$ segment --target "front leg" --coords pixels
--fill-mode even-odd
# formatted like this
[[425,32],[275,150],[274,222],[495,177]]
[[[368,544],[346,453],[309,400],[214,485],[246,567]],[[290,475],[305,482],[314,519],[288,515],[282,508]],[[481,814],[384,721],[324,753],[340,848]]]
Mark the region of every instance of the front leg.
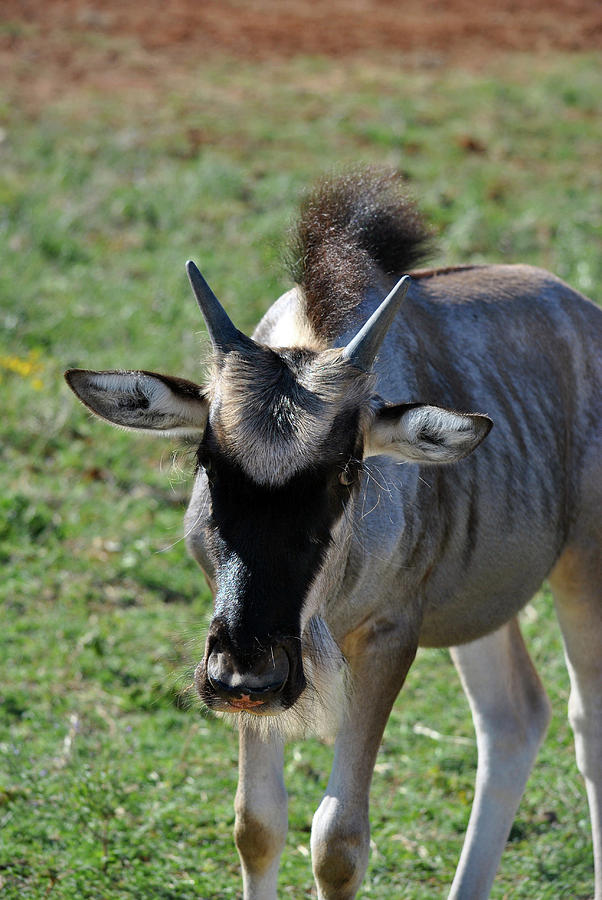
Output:
[[262,740],[252,728],[244,727],[242,720],[239,730],[239,779],[235,802],[235,839],[242,866],[244,900],[275,900],[277,893],[277,881],[280,856],[285,844],[288,824],[287,797],[283,779],[283,743],[278,739]]
[[408,640],[408,631],[390,623],[369,622],[347,637],[342,646],[350,666],[351,682],[349,708],[336,740],[333,767],[324,797],[313,819],[311,839],[312,859],[319,900],[350,900],[356,895],[368,864],[370,831],[369,822],[369,793],[373,770],[382,735],[393,704],[415,655],[417,642]]

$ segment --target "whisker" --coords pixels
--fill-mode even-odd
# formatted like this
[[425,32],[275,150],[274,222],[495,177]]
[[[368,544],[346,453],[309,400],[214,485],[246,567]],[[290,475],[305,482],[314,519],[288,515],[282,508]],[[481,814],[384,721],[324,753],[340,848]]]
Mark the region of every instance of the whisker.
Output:
[[205,496],[203,506],[194,521],[182,536],[181,536],[171,544],[165,547],[160,548],[153,552],[157,553],[161,553],[169,551],[182,541],[187,539],[202,519],[208,502],[208,496]]

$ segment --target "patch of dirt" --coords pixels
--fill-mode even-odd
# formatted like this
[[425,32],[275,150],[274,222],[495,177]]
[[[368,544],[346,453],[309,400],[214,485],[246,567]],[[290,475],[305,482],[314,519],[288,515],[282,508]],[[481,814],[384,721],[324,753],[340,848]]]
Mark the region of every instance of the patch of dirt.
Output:
[[39,101],[61,92],[68,85],[94,84],[102,89],[118,89],[120,84],[155,82],[166,74],[189,71],[208,57],[225,54],[240,59],[261,60],[289,58],[298,54],[336,57],[394,55],[397,64],[432,66],[451,64],[480,69],[512,50],[538,54],[599,49],[602,43],[602,7],[599,0],[326,0],[145,0],[134,4],[124,0],[2,0],[0,15],[0,79],[14,88],[11,96]]

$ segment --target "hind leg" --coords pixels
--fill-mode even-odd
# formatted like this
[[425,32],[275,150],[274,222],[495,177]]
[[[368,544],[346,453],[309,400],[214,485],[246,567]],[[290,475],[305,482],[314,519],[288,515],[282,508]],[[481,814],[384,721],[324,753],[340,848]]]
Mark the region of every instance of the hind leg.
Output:
[[549,718],[549,705],[547,697],[525,647],[517,621],[513,619],[498,631],[465,645],[452,648],[451,653],[470,704],[477,738],[478,760],[475,795],[464,845],[449,897],[455,900],[485,900],[488,896],[509,832],[537,751],[545,733]]
[[595,900],[602,900],[602,550],[593,542],[574,544],[565,550],[549,579],[555,598],[558,617],[562,632],[571,685],[569,705],[569,719],[574,733],[577,764],[585,782],[591,818],[595,869]]

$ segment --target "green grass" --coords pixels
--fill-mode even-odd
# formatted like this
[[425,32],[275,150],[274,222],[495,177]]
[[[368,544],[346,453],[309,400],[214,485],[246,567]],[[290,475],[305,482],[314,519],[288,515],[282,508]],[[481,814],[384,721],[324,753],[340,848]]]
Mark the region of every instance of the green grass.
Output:
[[[0,98],[4,139],[0,145],[0,541],[2,621],[0,644],[0,888],[6,898],[221,898],[241,895],[232,832],[237,749],[234,732],[199,711],[189,684],[210,610],[210,594],[180,541],[191,466],[185,453],[172,460],[171,446],[114,432],[89,419],[61,382],[66,366],[150,368],[199,379],[201,322],[184,277],[183,262],[192,255],[242,327],[248,329],[288,283],[278,260],[299,193],[324,171],[355,162],[384,162],[401,167],[440,234],[438,262],[525,261],[545,266],[590,295],[602,274],[595,234],[600,225],[596,59],[559,56],[548,62],[517,58],[495,76],[445,70],[407,71],[387,63],[331,62],[319,59],[257,65],[214,60],[152,98],[125,90],[119,98],[76,90],[30,117]],[[445,651],[421,653],[387,728],[373,788],[373,851],[362,897],[443,897],[457,862],[472,795],[475,758],[469,714]],[[542,594],[530,609],[524,629],[553,701],[555,717],[514,826],[492,896],[498,898],[591,897],[593,877],[587,808],[565,719],[568,684],[549,596]],[[312,881],[307,851],[311,818],[327,780],[332,749],[310,740],[288,748],[286,765],[291,825],[280,881],[283,896],[310,897]]]

